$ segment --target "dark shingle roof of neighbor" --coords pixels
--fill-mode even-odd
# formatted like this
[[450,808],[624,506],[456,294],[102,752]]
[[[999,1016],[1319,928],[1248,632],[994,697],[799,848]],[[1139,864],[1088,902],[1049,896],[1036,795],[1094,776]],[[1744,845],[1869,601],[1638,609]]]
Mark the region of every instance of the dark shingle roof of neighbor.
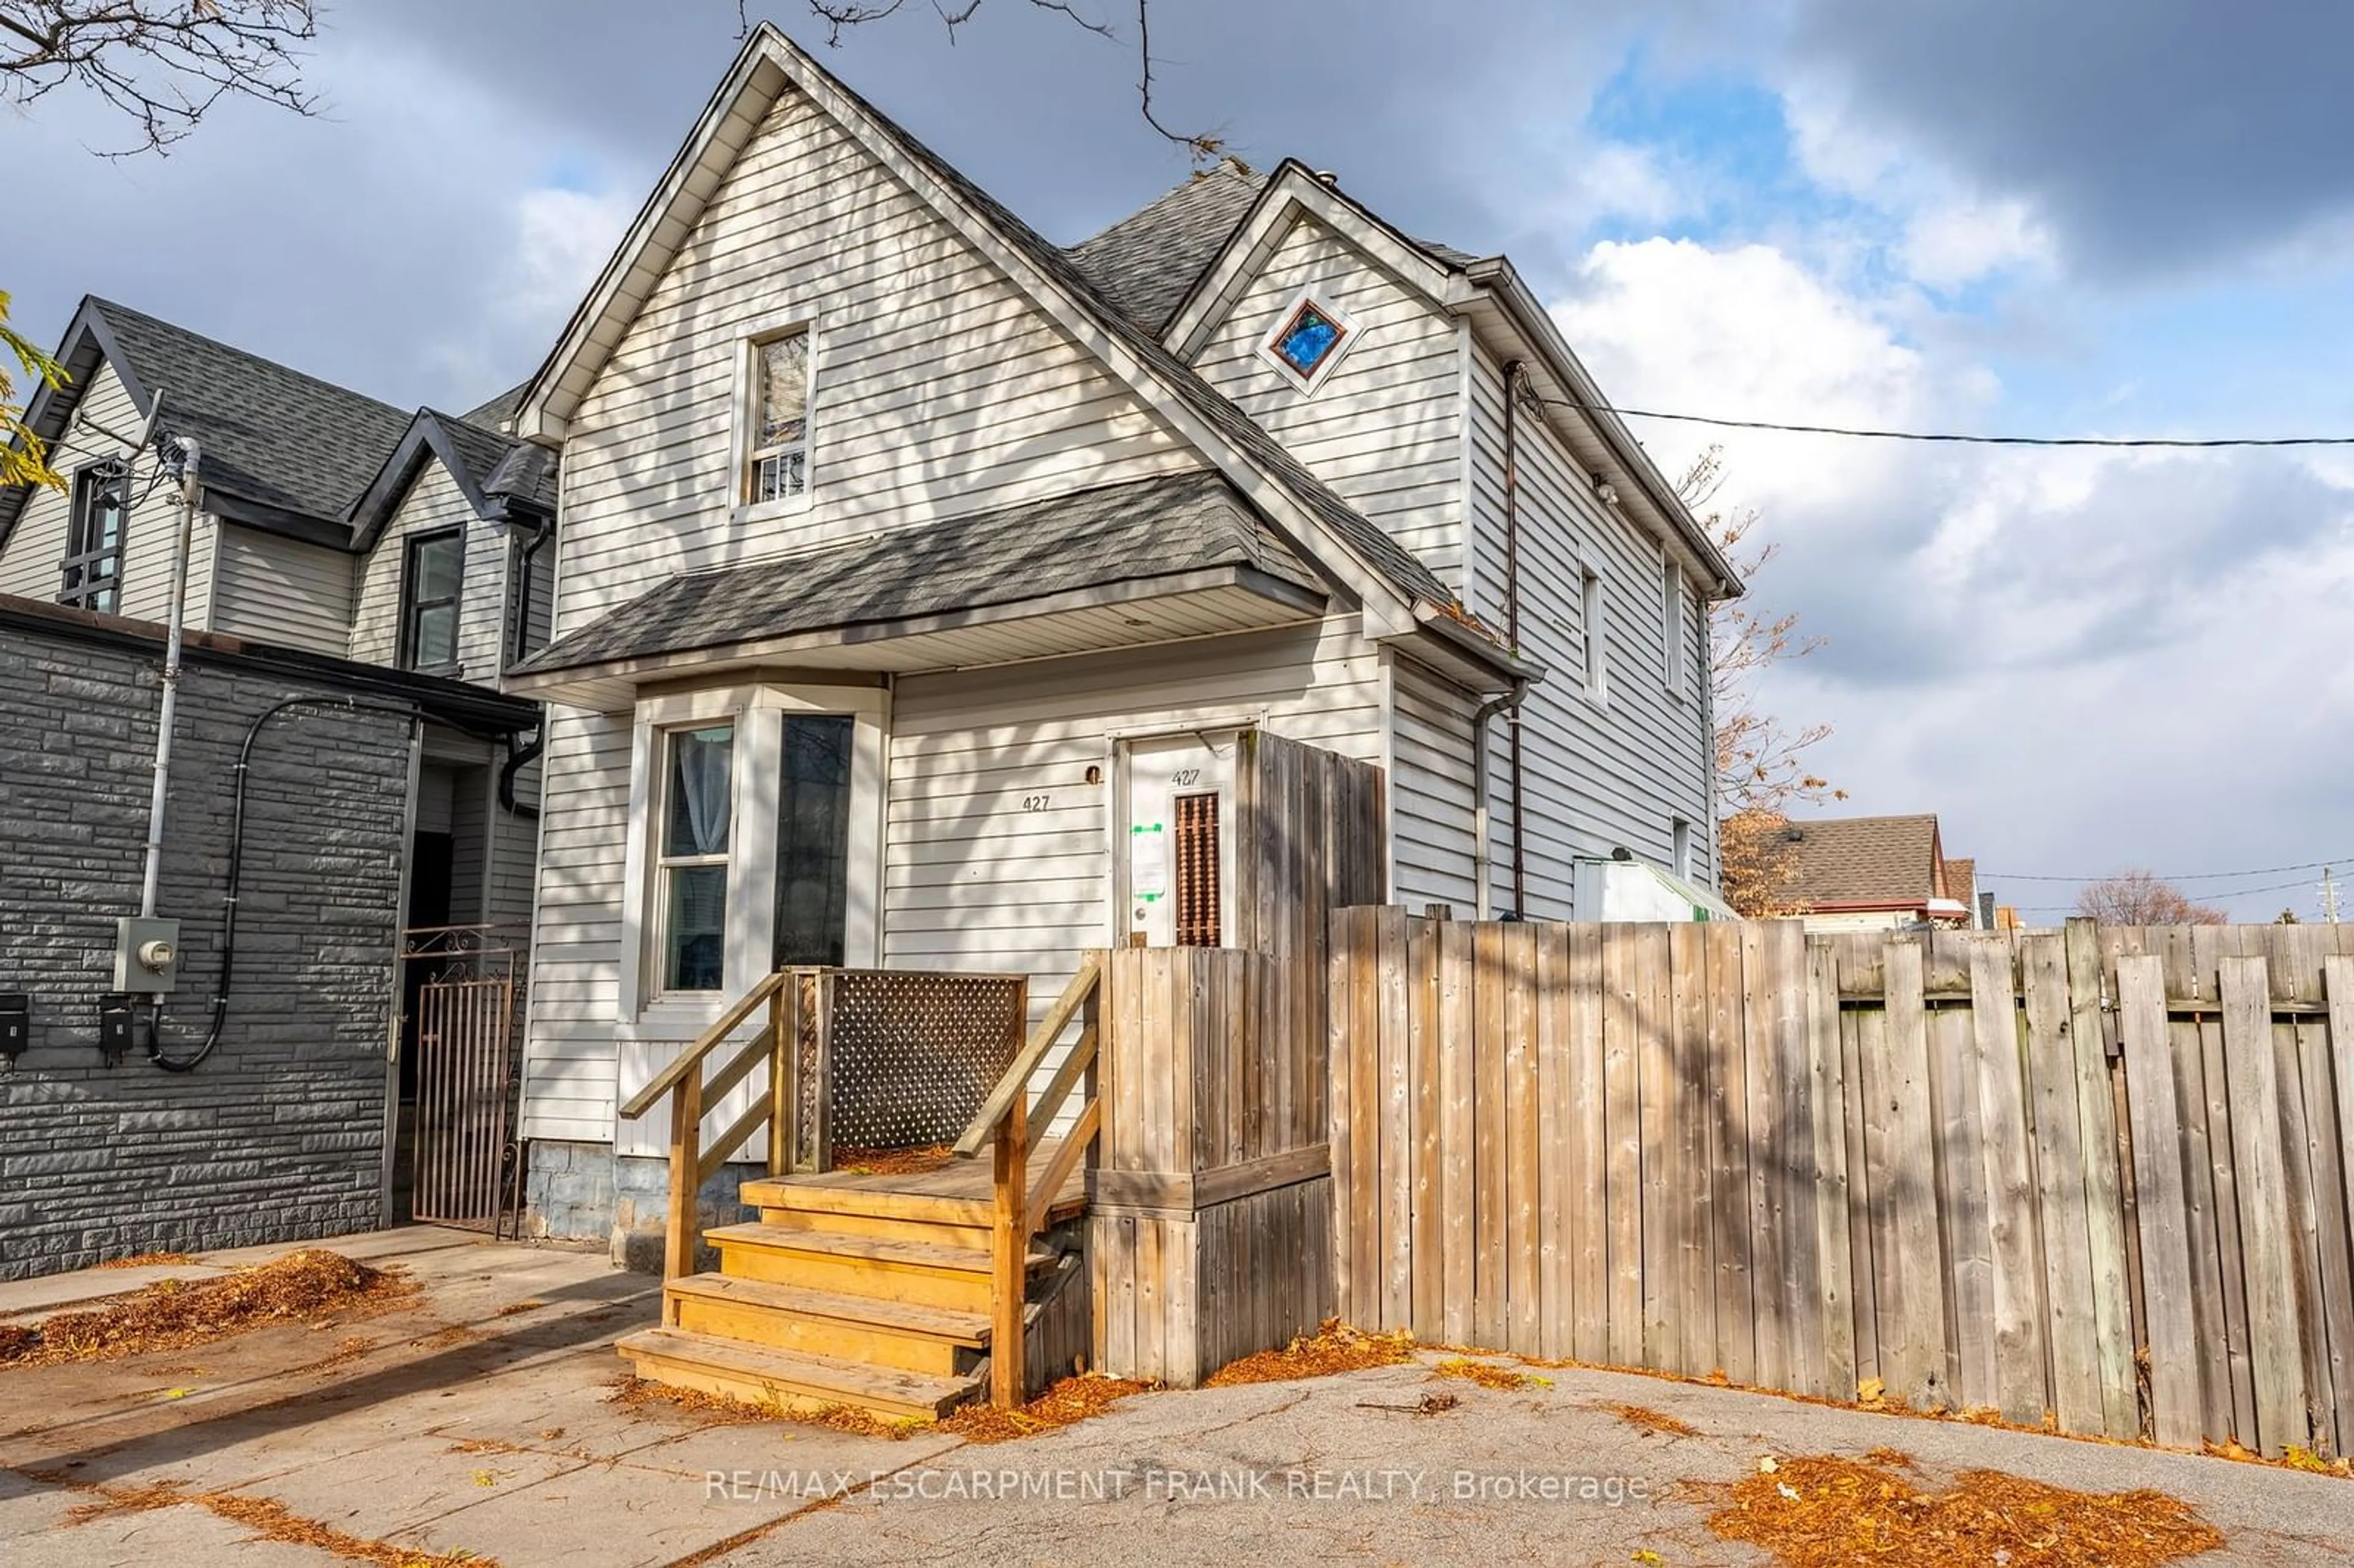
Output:
[[1029,600],[1136,578],[1139,561],[1150,558],[1154,577],[1239,566],[1314,590],[1318,580],[1219,474],[1201,471],[1124,483],[922,526],[903,527],[806,555],[677,576],[515,667],[518,673],[555,671]]
[[1793,899],[1812,906],[1919,902],[1938,895],[1935,882],[1937,818],[1932,814],[1793,821],[1787,831],[1794,851],[1794,876],[1788,892]]
[[371,482],[411,421],[408,412],[110,301],[92,300],[139,385],[152,396],[160,388],[164,397],[159,433],[194,437],[201,445],[206,483],[262,504],[315,518],[337,522]]
[[1164,329],[1197,280],[1210,267],[1268,182],[1226,161],[1196,175],[1110,228],[1068,249],[1069,258],[1109,302],[1140,324],[1158,334]]

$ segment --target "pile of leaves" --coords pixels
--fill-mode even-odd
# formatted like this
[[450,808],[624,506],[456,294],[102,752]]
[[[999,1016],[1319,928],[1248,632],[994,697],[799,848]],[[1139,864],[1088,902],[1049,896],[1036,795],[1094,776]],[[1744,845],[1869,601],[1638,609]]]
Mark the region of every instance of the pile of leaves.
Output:
[[2185,1502],[2152,1489],[2102,1495],[2066,1489],[1998,1471],[1967,1470],[1942,1493],[1921,1485],[1906,1456],[1883,1448],[1861,1460],[1830,1456],[1761,1461],[1759,1470],[1731,1489],[1727,1505],[1706,1520],[1715,1535],[1759,1546],[1788,1568],[1841,1568],[1864,1561],[1882,1568],[1942,1568],[1954,1563],[1999,1563],[2010,1568],[2149,1568],[2218,1548],[2225,1539]]
[[1484,1388],[1502,1392],[1519,1392],[1540,1386],[1551,1386],[1551,1379],[1493,1363],[1458,1357],[1440,1361],[1433,1370],[1433,1376],[1463,1379]]
[[1121,1399],[1153,1390],[1157,1384],[1088,1372],[1063,1379],[1018,1410],[1002,1410],[984,1404],[970,1404],[957,1409],[938,1424],[937,1428],[977,1443],[996,1443],[1026,1437],[1067,1426],[1098,1414]]
[[32,1326],[0,1326],[0,1366],[14,1367],[103,1360],[154,1350],[174,1349],[220,1340],[274,1321],[316,1322],[331,1314],[355,1308],[377,1309],[414,1290],[409,1282],[329,1250],[302,1249],[260,1266],[209,1279],[168,1278],[99,1308],[55,1314]]
[[1414,1359],[1416,1345],[1406,1331],[1370,1334],[1335,1319],[1326,1319],[1316,1334],[1295,1338],[1284,1350],[1257,1352],[1230,1363],[1206,1379],[1204,1386],[1219,1387],[1327,1376],[1404,1363]]
[[495,1561],[463,1550],[446,1553],[360,1538],[294,1513],[279,1500],[228,1492],[191,1493],[177,1481],[143,1487],[93,1487],[101,1500],[77,1506],[65,1516],[69,1528],[127,1514],[178,1506],[195,1506],[252,1531],[256,1539],[312,1548],[341,1559],[392,1568],[500,1568]]
[[895,1149],[836,1148],[832,1152],[832,1171],[842,1173],[873,1175],[912,1175],[928,1173],[943,1168],[955,1159],[953,1148],[946,1143]]
[[1699,1436],[1699,1430],[1679,1417],[1629,1402],[1604,1404],[1598,1407],[1615,1415],[1627,1424],[1648,1435],[1683,1437]]

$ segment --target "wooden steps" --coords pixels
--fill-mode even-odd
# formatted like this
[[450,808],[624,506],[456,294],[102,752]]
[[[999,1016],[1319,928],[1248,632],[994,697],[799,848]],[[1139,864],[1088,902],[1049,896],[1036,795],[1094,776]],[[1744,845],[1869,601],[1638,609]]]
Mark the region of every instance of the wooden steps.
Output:
[[717,1274],[701,1274],[674,1280],[666,1285],[664,1322],[681,1330],[720,1337],[801,1354],[836,1358],[918,1373],[950,1377],[968,1368],[990,1338],[988,1313],[970,1312]]
[[[979,1171],[965,1162],[949,1171],[910,1179],[827,1175],[747,1181],[740,1193],[760,1220],[706,1230],[701,1238],[719,1252],[719,1271],[673,1277],[664,1286],[662,1326],[625,1338],[618,1349],[643,1378],[801,1413],[849,1405],[885,1420],[929,1419],[985,1391],[992,1330],[991,1201],[971,1195]],[[1026,1269],[1033,1296],[1023,1320],[1035,1319],[1037,1293],[1052,1294],[1067,1261],[1055,1248],[1034,1241]]]
[[885,1419],[933,1420],[974,1395],[984,1381],[981,1374],[931,1375],[826,1356],[803,1355],[732,1339],[668,1328],[641,1330],[620,1340],[617,1348],[642,1377],[802,1414],[849,1405]]
[[[986,1314],[991,1302],[991,1254],[986,1250],[885,1236],[850,1234],[755,1223],[715,1228],[705,1232],[705,1240],[719,1251],[725,1275],[896,1302]],[[1053,1261],[1053,1254],[1034,1249],[1028,1262],[1034,1272]]]

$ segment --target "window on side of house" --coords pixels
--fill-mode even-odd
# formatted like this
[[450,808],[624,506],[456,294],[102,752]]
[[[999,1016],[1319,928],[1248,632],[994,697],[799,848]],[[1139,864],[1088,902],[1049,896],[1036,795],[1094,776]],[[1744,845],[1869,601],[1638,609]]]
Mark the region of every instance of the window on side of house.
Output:
[[1686,819],[1677,818],[1672,821],[1672,868],[1676,876],[1688,882],[1694,877],[1694,842],[1692,823]]
[[842,966],[845,954],[854,720],[845,715],[790,715],[783,721],[778,810],[773,962],[779,968],[801,965]]
[[67,544],[58,603],[103,613],[118,613],[127,493],[127,471],[119,462],[94,463],[79,471],[74,477]]
[[1598,704],[1606,703],[1608,695],[1608,651],[1606,597],[1603,581],[1597,573],[1588,567],[1581,573],[1581,662],[1584,688],[1587,698]]
[[1688,629],[1683,574],[1681,566],[1670,558],[1662,569],[1662,625],[1664,642],[1663,681],[1669,695],[1681,702],[1686,696],[1688,654],[1686,645]]
[[756,504],[789,499],[807,493],[809,471],[810,344],[806,327],[755,342],[751,346],[750,388],[744,493],[746,502]]
[[668,731],[663,736],[663,786],[658,813],[656,941],[663,992],[716,991],[723,988],[727,920],[734,727],[724,724]]
[[404,668],[428,670],[454,665],[458,658],[459,606],[462,581],[464,533],[454,529],[413,536],[405,543],[400,660]]

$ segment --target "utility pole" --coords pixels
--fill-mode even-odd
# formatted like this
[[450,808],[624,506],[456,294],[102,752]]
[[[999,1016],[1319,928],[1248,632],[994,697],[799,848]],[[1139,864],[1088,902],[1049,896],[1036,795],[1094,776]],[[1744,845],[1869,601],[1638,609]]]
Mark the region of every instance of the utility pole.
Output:
[[2326,865],[2319,888],[2324,922],[2333,925],[2339,923],[2339,912],[2338,895],[2332,869]]

